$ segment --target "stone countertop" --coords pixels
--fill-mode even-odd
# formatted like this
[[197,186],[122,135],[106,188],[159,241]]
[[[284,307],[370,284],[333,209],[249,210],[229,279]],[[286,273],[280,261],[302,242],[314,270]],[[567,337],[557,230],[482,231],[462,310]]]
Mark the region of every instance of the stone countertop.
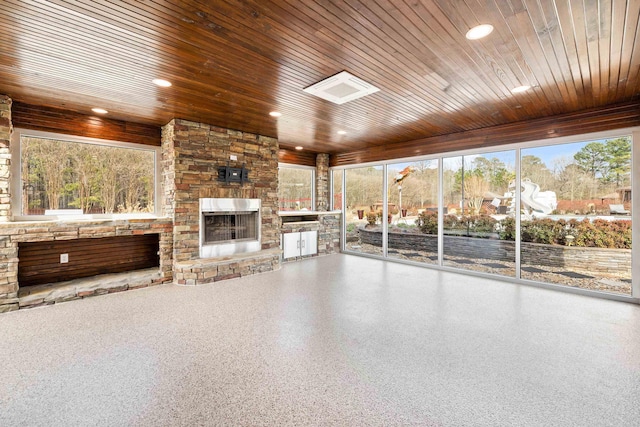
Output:
[[295,216],[316,215],[330,215],[341,214],[342,212],[341,210],[323,211],[314,211],[309,210],[305,211],[278,211],[278,215],[283,216]]

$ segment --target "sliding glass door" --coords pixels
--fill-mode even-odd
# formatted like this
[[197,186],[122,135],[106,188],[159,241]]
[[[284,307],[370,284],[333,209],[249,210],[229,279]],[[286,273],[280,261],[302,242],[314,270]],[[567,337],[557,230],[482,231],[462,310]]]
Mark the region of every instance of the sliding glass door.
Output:
[[346,209],[344,213],[345,229],[345,248],[350,251],[375,255],[383,255],[382,237],[383,193],[383,166],[369,166],[360,168],[346,169],[345,174],[345,191]]
[[466,156],[456,156],[443,159],[443,172],[444,214],[443,221],[444,243],[443,265],[459,268],[515,277],[515,244],[504,240],[504,229],[512,220],[513,205],[514,201],[511,189],[515,178],[515,151],[505,151]]
[[388,196],[388,257],[430,264],[438,264],[438,160],[423,160],[421,161],[389,164],[387,168]]
[[624,294],[631,294],[631,236],[632,232],[631,177],[631,137],[624,137],[523,149],[521,153],[521,278],[586,289]]

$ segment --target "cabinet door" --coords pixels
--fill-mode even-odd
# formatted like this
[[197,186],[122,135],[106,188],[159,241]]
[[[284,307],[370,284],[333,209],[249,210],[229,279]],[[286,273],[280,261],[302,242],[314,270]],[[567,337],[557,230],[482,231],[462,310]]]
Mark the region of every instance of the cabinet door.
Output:
[[301,237],[301,250],[300,255],[303,256],[317,254],[317,237],[318,231],[306,231],[300,233]]
[[296,257],[300,255],[300,233],[296,232],[282,234],[283,250],[283,257],[284,259]]

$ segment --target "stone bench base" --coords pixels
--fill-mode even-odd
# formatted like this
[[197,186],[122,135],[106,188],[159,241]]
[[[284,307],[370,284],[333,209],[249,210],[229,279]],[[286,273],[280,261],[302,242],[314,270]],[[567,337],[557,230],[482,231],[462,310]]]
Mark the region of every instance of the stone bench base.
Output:
[[234,278],[242,277],[259,273],[278,270],[280,267],[281,249],[277,248],[257,252],[227,256],[176,262],[174,264],[174,283],[181,285],[196,285],[208,283]]
[[20,288],[16,302],[21,309],[47,305],[99,295],[142,288],[167,282],[169,279],[162,277],[157,268],[152,268],[122,273],[107,274],[61,282],[31,286]]

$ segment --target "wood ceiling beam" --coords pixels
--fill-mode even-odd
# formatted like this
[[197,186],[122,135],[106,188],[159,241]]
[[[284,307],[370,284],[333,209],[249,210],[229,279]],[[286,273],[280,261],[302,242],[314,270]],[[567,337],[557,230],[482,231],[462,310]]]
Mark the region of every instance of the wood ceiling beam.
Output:
[[640,101],[636,101],[576,112],[462,132],[413,140],[400,143],[385,144],[368,149],[342,153],[331,156],[331,166],[341,166],[418,156],[437,154],[455,151],[490,147],[522,142],[548,139],[631,127],[640,125]]

